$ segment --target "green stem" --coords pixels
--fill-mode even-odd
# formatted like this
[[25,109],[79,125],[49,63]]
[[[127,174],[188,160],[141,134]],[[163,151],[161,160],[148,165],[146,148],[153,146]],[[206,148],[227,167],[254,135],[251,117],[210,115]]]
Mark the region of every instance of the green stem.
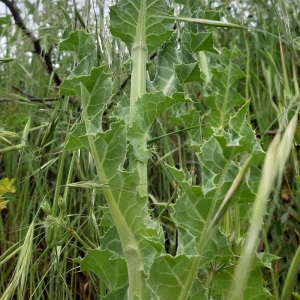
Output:
[[[145,292],[145,287],[146,285],[144,277],[141,276],[141,271],[143,270],[143,266],[141,254],[139,250],[138,243],[131,229],[128,225],[121,211],[114,193],[112,189],[108,188],[104,190],[104,195],[106,199],[109,210],[119,235],[128,269],[129,285],[129,299],[134,299],[136,295],[140,299],[146,299],[142,296]],[[104,169],[100,158],[92,135],[88,135],[89,146],[91,154],[94,159],[97,172],[101,181],[105,182],[109,182],[105,169]],[[83,103],[83,111],[86,128],[88,128],[88,116],[86,108],[87,108],[87,96],[85,93],[85,88],[82,86],[81,92],[81,96]]]
[[57,216],[58,210],[58,201],[60,194],[60,189],[61,187],[64,170],[65,163],[66,151],[63,151],[61,155],[60,163],[59,165],[58,176],[57,176],[55,192],[53,201],[52,210],[52,214],[53,216]]
[[300,248],[299,246],[292,260],[287,276],[285,280],[283,289],[281,297],[281,300],[285,300],[292,299],[292,294],[294,286],[297,281],[297,277],[300,264]]
[[[129,284],[129,299],[134,299],[134,295],[140,297],[140,299],[145,299],[141,297],[145,291],[145,281],[141,274],[143,267],[142,258],[140,253],[138,244],[132,231],[129,227],[118,205],[112,190],[109,188],[104,190],[104,194],[111,214],[119,235],[121,241],[122,247],[127,265],[128,270]],[[98,156],[97,150],[92,136],[88,136],[89,142],[90,147],[92,155],[95,161],[97,172],[99,176],[104,182],[108,182],[105,172],[103,168],[100,160]]]
[[[136,101],[143,96],[146,92],[146,76],[147,72],[146,66],[148,58],[148,53],[146,41],[146,1],[142,0],[140,6],[140,13],[138,18],[137,27],[135,39],[132,49],[132,53],[131,58],[132,62],[131,85],[130,103],[130,107],[129,126],[131,127],[136,117],[137,112],[135,105]],[[130,156],[130,169],[137,169],[140,178],[139,191],[142,196],[147,196],[147,162],[143,162],[136,160],[132,153]],[[147,144],[145,141],[142,146],[143,149],[147,149]]]

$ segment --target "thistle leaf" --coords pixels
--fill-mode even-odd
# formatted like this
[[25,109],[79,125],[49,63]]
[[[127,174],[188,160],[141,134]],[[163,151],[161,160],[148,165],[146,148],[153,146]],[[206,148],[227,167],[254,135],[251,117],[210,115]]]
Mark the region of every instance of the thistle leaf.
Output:
[[197,62],[189,64],[185,64],[177,65],[176,68],[176,73],[180,83],[183,84],[183,83],[192,82],[199,82],[204,81],[203,76],[204,78],[204,74],[202,74],[199,68],[199,66]]
[[109,289],[109,290],[113,290],[122,287],[128,283],[127,267],[124,258],[114,258],[112,253],[108,250],[101,250],[97,249],[95,250],[89,249],[85,258],[80,261],[81,271],[90,271],[94,273],[103,280]]
[[227,127],[234,108],[245,103],[246,101],[236,90],[234,86],[235,82],[239,79],[244,78],[244,74],[234,62],[234,59],[238,58],[241,54],[241,53],[236,47],[232,47],[232,50],[224,48],[220,57],[220,62],[221,64],[219,68],[213,68],[212,70],[213,76],[211,84],[211,89],[210,96],[205,98],[205,104],[210,108],[210,112],[206,119],[207,123],[210,124],[213,129],[223,128]]
[[195,53],[201,51],[217,52],[213,44],[213,36],[211,32],[202,32],[200,33],[195,33],[197,34],[191,33],[183,33],[182,37],[183,43],[187,50],[191,53]]
[[186,280],[189,276],[191,266],[193,262],[196,258],[192,257],[188,257],[184,255],[180,255],[175,257],[168,255],[164,255],[155,259],[154,263],[152,265],[149,278],[147,282],[155,295],[158,296],[158,299],[182,299],[180,296],[185,292],[185,288]]
[[182,89],[178,81],[178,79],[175,75],[175,65],[181,64],[180,54],[176,46],[175,34],[170,40],[164,44],[163,48],[158,52],[157,65],[157,69],[154,80],[151,83],[152,88],[156,91],[162,91],[167,96],[171,96],[175,91],[180,92]]
[[166,41],[171,37],[173,30],[173,21],[169,19],[160,17],[158,15],[158,11],[160,15],[167,14],[172,15],[169,7],[165,3],[165,1],[147,0],[122,0],[116,5],[110,7],[110,30],[113,35],[120,38],[124,42],[125,42],[129,49],[131,49],[140,30],[145,30],[145,37],[147,46],[149,52],[153,51],[165,41]]
[[96,46],[93,40],[89,34],[81,30],[75,30],[65,39],[62,40],[59,45],[59,49],[66,51],[74,52],[78,61],[77,67],[73,70],[72,74],[75,75],[83,75],[83,74],[87,75],[93,66],[95,62],[96,58]]
[[148,138],[148,134],[150,127],[155,119],[157,117],[163,112],[172,106],[178,103],[182,103],[187,101],[183,93],[175,93],[170,97],[165,96],[161,91],[156,93],[146,94],[136,102],[136,108],[137,112],[135,116],[135,120],[133,122],[132,127],[130,127],[128,132],[131,143],[133,147],[135,156],[139,161],[146,162],[150,156],[149,151],[143,151],[142,145],[147,143]]

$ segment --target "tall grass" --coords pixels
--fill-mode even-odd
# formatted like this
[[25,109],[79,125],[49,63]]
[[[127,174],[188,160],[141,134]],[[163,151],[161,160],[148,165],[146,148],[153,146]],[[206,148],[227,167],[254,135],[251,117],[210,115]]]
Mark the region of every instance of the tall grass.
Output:
[[[245,95],[251,98],[252,112],[251,119],[262,141],[262,146],[266,149],[276,133],[286,127],[288,121],[295,108],[299,107],[299,58],[297,42],[299,34],[299,23],[296,11],[300,10],[298,1],[286,1],[244,1],[237,10],[236,18],[243,19],[245,24],[254,23],[262,32],[257,33],[251,32],[243,32],[238,38],[239,46],[245,49],[245,64],[247,68],[246,84],[240,88],[245,90]],[[271,284],[275,296],[278,297],[283,287],[283,283],[289,281],[286,276],[292,260],[299,243],[299,205],[300,198],[299,189],[299,182],[295,179],[299,172],[299,148],[293,148],[292,152],[273,189],[272,197],[267,206],[268,215],[264,227],[262,248],[282,258],[274,262],[271,272],[265,272],[268,279]],[[294,143],[299,144],[300,138],[299,134],[300,126],[298,122]],[[231,20],[230,11],[226,16]],[[231,12],[237,8],[232,6]],[[289,299],[285,295],[282,299]]]

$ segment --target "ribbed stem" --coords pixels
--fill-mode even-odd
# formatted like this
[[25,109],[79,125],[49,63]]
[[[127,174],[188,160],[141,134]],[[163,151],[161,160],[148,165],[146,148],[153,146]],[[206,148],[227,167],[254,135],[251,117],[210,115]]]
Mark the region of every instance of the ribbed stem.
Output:
[[[129,126],[131,127],[136,117],[137,110],[135,104],[137,100],[143,96],[146,92],[146,66],[148,58],[148,53],[146,41],[146,0],[142,0],[140,5],[139,16],[137,25],[137,29],[134,43],[132,48],[131,57],[132,64],[131,83],[130,106]],[[130,157],[130,169],[136,169],[138,172],[140,180],[139,189],[140,194],[147,197],[147,162],[142,162],[136,160],[133,154]],[[142,146],[141,152],[142,151],[146,150],[147,146],[146,140]]]

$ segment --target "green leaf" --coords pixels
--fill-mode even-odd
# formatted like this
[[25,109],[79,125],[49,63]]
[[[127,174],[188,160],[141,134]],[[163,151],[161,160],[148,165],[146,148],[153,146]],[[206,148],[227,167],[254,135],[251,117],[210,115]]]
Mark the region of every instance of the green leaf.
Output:
[[[212,30],[210,29],[213,27],[199,23],[194,20],[198,20],[216,21],[220,21],[220,13],[215,10],[202,10],[203,4],[204,3],[200,1],[180,0],[177,2],[185,5],[180,12],[179,17],[189,17],[185,19],[186,23],[183,24],[186,34],[192,34],[196,35],[200,33],[208,33],[208,29]],[[209,43],[209,48],[213,48],[213,44]],[[201,40],[201,35],[199,35],[199,36]],[[213,50],[214,52],[217,50]]]
[[124,258],[114,258],[113,253],[108,250],[96,250],[88,249],[87,254],[84,259],[80,260],[81,271],[89,271],[94,273],[105,282],[110,291],[122,287],[128,283],[127,267]]
[[[85,75],[89,75],[90,71],[94,67],[96,60],[96,47],[94,42],[90,35],[81,30],[71,31],[72,24],[69,25],[63,34],[64,39],[60,42],[59,47],[60,50],[70,51],[75,53],[77,60],[77,65],[71,73],[70,78],[76,76]],[[73,87],[69,86],[69,95],[74,95],[74,91],[72,92],[72,88]],[[65,82],[65,90],[67,84]]]
[[71,51],[75,53],[79,61],[95,52],[96,48],[95,43],[90,36],[90,35],[81,30],[77,30],[73,32],[72,32],[69,37],[65,39],[60,42],[59,47],[60,50]]
[[242,54],[236,47],[231,47],[234,49],[230,50],[226,48],[223,48],[220,60],[221,64],[219,68],[212,68],[213,77],[211,81],[211,90],[210,95],[205,98],[205,103],[210,109],[210,113],[206,116],[206,121],[213,129],[222,128],[226,128],[233,112],[233,109],[237,106],[244,104],[246,101],[236,90],[234,86],[233,86],[238,79],[244,78],[244,74],[234,62],[234,60]]
[[173,257],[169,255],[162,255],[164,256],[157,257],[152,265],[149,278],[147,282],[154,294],[159,299],[183,299],[179,296],[185,292],[185,284],[186,280],[190,275],[190,269],[193,262],[195,258],[182,255],[177,256]]
[[[226,142],[225,138],[219,140],[214,136],[204,143],[200,153],[198,154],[199,160],[202,166],[202,185],[203,191],[205,195],[217,188],[221,188],[220,195],[225,195],[230,185],[233,181],[238,171],[238,167],[232,162],[235,152],[235,150],[232,146],[230,149],[226,148]],[[223,147],[225,148],[223,151]]]
[[[102,117],[105,107],[112,97],[112,85],[110,75],[104,72],[104,67],[93,68],[89,75],[77,76],[66,80],[61,87],[62,92],[79,96],[83,103],[83,121],[77,125],[64,149],[69,150],[82,147],[86,147],[91,153],[94,159],[99,179],[98,188],[102,186],[112,220],[116,227],[122,247],[122,253],[109,251],[115,244],[108,243],[108,239],[115,232],[108,230],[103,240],[106,244],[106,248],[100,251],[108,251],[117,259],[124,257],[126,261],[129,276],[138,277],[140,281],[138,285],[139,293],[146,293],[142,288],[144,280],[140,274],[147,274],[156,255],[164,251],[163,233],[159,224],[153,221],[149,215],[147,197],[141,197],[136,190],[140,181],[137,172],[123,172],[123,165],[126,159],[127,145],[127,129],[123,120],[112,123],[109,130],[102,132]],[[156,113],[150,109],[150,116],[145,116],[146,125],[150,126]],[[102,273],[109,272],[108,265],[104,265]],[[108,277],[107,284],[113,285]],[[129,290],[131,295],[136,292]],[[114,240],[118,238],[114,234]],[[115,261],[118,265],[120,261]]]
[[[264,288],[264,284],[261,272],[259,268],[254,269],[249,271],[249,279],[247,287],[244,291],[243,295],[243,299],[248,300],[262,300],[271,299],[270,293]],[[231,280],[232,282],[234,268],[226,268],[228,269],[223,269],[213,274],[211,285],[212,289],[211,294],[215,297],[221,297],[221,300],[226,295],[225,299],[230,299],[231,285]]]
[[257,253],[256,256],[258,259],[258,264],[261,266],[266,267],[270,269],[272,269],[272,263],[276,260],[280,259],[281,258],[277,256],[269,253],[263,252],[259,253]]
[[176,68],[176,73],[180,83],[183,84],[183,83],[192,82],[199,82],[204,81],[203,76],[204,78],[204,74],[201,73],[197,62],[189,64],[185,64],[177,65]]
[[[87,148],[87,137],[84,137],[86,133],[95,135],[102,130],[102,116],[106,105],[111,101],[113,85],[110,75],[104,72],[104,67],[93,68],[89,75],[84,75],[68,79],[67,79],[61,84],[60,89],[61,94],[68,95],[77,95],[78,97],[82,97],[81,90],[81,84],[84,89],[83,92],[85,93],[84,97],[87,102],[85,106],[85,113],[86,119],[77,125],[72,136],[66,146],[67,151],[81,147],[83,145]],[[89,128],[85,128],[86,125]]]
[[156,68],[156,72],[155,77],[151,85],[155,91],[162,91],[167,96],[171,96],[175,91],[180,92],[182,88],[178,81],[178,79],[175,75],[175,65],[180,64],[181,62],[180,55],[179,51],[176,46],[176,39],[174,34],[171,40],[165,43],[163,47],[158,53]]
[[208,300],[207,294],[207,290],[197,278],[196,279],[194,283],[190,292],[190,296],[189,300]]
[[248,111],[249,109],[250,101],[247,101],[234,116],[230,117],[229,126],[231,130],[231,134],[228,135],[228,139],[227,144],[229,146],[235,146],[237,151],[236,153],[241,153],[246,151],[250,151],[254,154],[254,158],[253,162],[261,162],[264,156],[264,152],[261,147],[258,140],[257,141],[256,135],[250,124],[248,123],[247,118]]
[[201,130],[202,132],[201,119],[201,115],[199,111],[198,111],[194,108],[188,110],[188,112],[183,111],[185,112],[182,113],[178,112],[177,115],[172,117],[170,121],[174,126],[178,126],[181,128],[191,128],[187,131],[189,146],[193,149],[199,149],[199,146],[202,142],[202,137]]
[[111,124],[111,129],[103,133],[98,133],[95,139],[95,145],[99,154],[98,158],[101,165],[105,170],[106,174],[106,179],[109,180],[113,178],[118,171],[122,169],[123,164],[126,158],[126,126],[121,122]]
[[[111,225],[112,227],[109,228],[101,238],[100,240],[101,250],[105,250],[106,249],[110,251],[110,252],[114,254],[114,258],[118,258],[120,257],[124,258],[124,254],[122,250],[122,247],[120,239],[115,226]],[[108,215],[111,222],[112,224],[111,216],[109,212],[108,210],[106,213]],[[103,225],[102,220],[101,221],[101,225]],[[108,216],[105,217],[108,218]]]
[[179,126],[183,128],[188,128],[192,127],[199,126],[199,128],[194,130],[198,130],[199,131],[200,126],[201,116],[199,112],[194,108],[189,110],[186,112],[185,110],[183,113],[179,112],[177,112],[177,115],[173,116],[171,119],[171,123],[175,126]]
[[118,289],[108,292],[105,296],[100,299],[102,300],[114,300],[118,299],[123,300],[127,299],[128,292],[128,285],[126,285]]
[[169,19],[160,17],[158,15],[158,11],[160,15],[168,14],[168,15],[172,16],[171,10],[165,3],[165,1],[149,0],[122,0],[116,5],[110,7],[110,30],[113,35],[120,38],[124,42],[125,42],[129,49],[132,49],[135,40],[138,35],[140,30],[145,30],[145,38],[149,53],[154,50],[164,42],[168,40],[172,34],[173,30],[173,21]]
[[230,120],[229,125],[232,130],[232,134],[230,136],[230,140],[228,141],[228,145],[242,146],[241,147],[241,152],[244,151],[249,150],[247,151],[252,151],[255,146],[257,146],[256,138],[255,133],[252,128],[250,124],[247,121],[247,116],[249,108],[250,102],[251,101],[247,101],[234,116],[230,117]]
[[[184,172],[171,167],[167,167],[181,189],[179,196],[174,206],[171,216],[178,230],[178,254],[199,255],[202,257],[201,263],[214,259],[221,244],[227,249],[226,241],[222,235],[216,235],[212,237],[206,237],[207,224],[210,224],[219,206],[232,185],[239,172],[240,168],[233,160],[237,153],[240,153],[239,145],[228,145],[227,140],[228,133],[224,132],[217,133],[204,143],[198,156],[201,167],[201,188],[198,186],[194,186],[188,181]],[[247,180],[239,189],[232,203],[243,200],[250,201],[254,198],[254,194]],[[227,256],[230,257],[231,253],[227,251]],[[213,239],[207,242],[207,238]],[[213,242],[216,237],[217,242]],[[248,149],[244,149],[244,152]],[[205,241],[205,247],[203,246]]]
[[201,51],[217,52],[213,44],[213,36],[211,32],[203,32],[195,34],[191,33],[184,32],[182,35],[183,44],[189,52],[194,53]]
[[131,232],[138,244],[141,252],[142,258],[145,264],[145,273],[147,271],[157,253],[161,253],[163,250],[163,237],[161,228],[158,223],[152,220],[148,212],[148,204],[147,197],[140,197],[137,193],[136,188],[139,182],[139,179],[137,173],[131,173],[123,172],[118,174],[110,180],[111,187],[119,187],[117,188],[112,188],[111,192],[117,204],[120,216],[125,222],[129,232]]
[[[205,287],[191,275],[191,270],[193,269],[193,265],[199,261],[199,257],[186,254],[177,254],[177,256],[173,257],[169,255],[163,255],[155,259],[151,268],[148,284],[152,290],[159,299],[167,299],[171,298],[178,299],[186,299],[183,295],[190,295],[191,299],[207,299]],[[214,259],[220,259],[220,261],[228,263],[232,257],[232,253],[228,250],[228,244],[225,237],[219,232],[215,237],[205,253],[205,261],[211,261]],[[190,292],[187,288],[190,280],[193,282],[193,286]]]
[[0,63],[7,63],[12,61],[16,59],[14,58],[2,58],[1,60],[0,58]]
[[[125,160],[126,150],[126,128],[122,121],[116,123],[112,123],[110,129],[103,133],[99,132],[95,137],[95,145],[99,154],[99,161],[103,168],[107,169],[106,175],[106,179],[108,180],[115,176],[115,175],[122,166]],[[89,133],[88,133],[84,123],[80,123],[76,128],[69,138],[67,143],[65,146],[65,150],[74,150],[83,147],[90,149],[88,138]]]
[[73,24],[72,20],[69,15],[67,11],[63,8],[61,8],[65,19],[68,25],[65,28],[63,33],[62,34],[61,40],[62,38],[63,40],[68,38],[73,31]]
[[166,96],[161,92],[158,92],[150,94],[146,94],[136,102],[136,106],[135,107],[137,112],[135,116],[135,120],[133,122],[132,127],[130,127],[128,132],[134,152],[136,159],[143,162],[147,162],[148,158],[150,157],[150,153],[146,150],[144,150],[142,145],[146,144],[148,139],[148,133],[151,126],[156,117],[169,108],[174,105],[178,103],[182,103],[187,101],[185,98],[183,93],[174,93],[171,98]]

